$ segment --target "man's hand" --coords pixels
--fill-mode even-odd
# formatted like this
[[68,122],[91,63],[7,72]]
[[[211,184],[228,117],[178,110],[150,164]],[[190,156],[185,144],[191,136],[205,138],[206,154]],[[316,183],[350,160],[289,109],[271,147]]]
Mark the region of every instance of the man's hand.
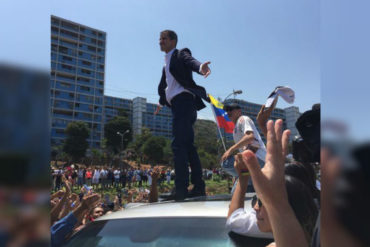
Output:
[[158,104],[156,110],[153,115],[157,115],[161,109],[162,107],[162,106]]
[[221,160],[221,162],[224,162],[231,154],[232,153],[230,149],[229,149],[222,155]]
[[52,194],[50,198],[52,199],[61,197],[66,193],[62,190],[60,190],[58,191],[53,194]]
[[66,179],[64,182],[65,183],[66,193],[68,195],[70,195],[72,191],[71,188],[71,182]]
[[153,180],[157,180],[159,176],[161,171],[159,167],[157,166],[155,167],[154,168],[152,174],[152,178]]
[[276,97],[270,107],[266,109],[264,104],[262,106],[258,114],[256,119],[259,127],[262,131],[265,137],[267,137],[267,130],[266,125],[267,121],[275,107],[277,103],[278,99],[278,97]]
[[209,69],[208,64],[212,63],[209,61],[208,61],[202,64],[201,65],[200,69],[202,74],[204,75],[204,79],[205,77],[206,79],[211,72],[210,67]]
[[238,174],[240,180],[243,176],[249,175],[248,167],[247,166],[244,162],[241,153],[238,154],[234,156],[235,158],[234,167]]
[[98,194],[94,194],[83,197],[83,198],[81,202],[81,206],[86,210],[90,210],[98,203],[100,199],[100,195]]
[[255,155],[251,150],[247,150],[242,153],[244,163],[246,163],[251,175],[255,189],[264,205],[269,206],[275,206],[282,202],[287,202],[287,194],[285,186],[284,172],[285,166],[285,157],[287,152],[290,130],[286,130],[282,134],[282,129],[283,121],[280,119],[275,122],[275,127],[273,121],[268,121],[267,126],[267,150],[265,166],[261,169]]

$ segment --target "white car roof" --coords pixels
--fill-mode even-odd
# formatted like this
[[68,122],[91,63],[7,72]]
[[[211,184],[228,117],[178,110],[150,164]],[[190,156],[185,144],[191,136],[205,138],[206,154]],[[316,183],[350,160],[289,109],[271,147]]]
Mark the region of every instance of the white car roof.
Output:
[[[95,220],[108,220],[112,219],[135,218],[160,217],[220,217],[226,219],[228,212],[230,200],[225,200],[221,201],[217,200],[215,201],[188,201],[180,202],[168,201],[156,203],[147,203],[129,204],[130,206],[120,211],[114,212],[110,214],[100,217]],[[251,196],[249,192],[246,196],[245,208],[247,210],[251,209],[250,203],[246,202],[251,200]]]

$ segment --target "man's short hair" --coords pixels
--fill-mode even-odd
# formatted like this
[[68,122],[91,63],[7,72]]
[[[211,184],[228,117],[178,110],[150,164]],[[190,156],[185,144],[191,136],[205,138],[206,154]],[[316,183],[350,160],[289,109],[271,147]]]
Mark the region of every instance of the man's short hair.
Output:
[[175,44],[177,45],[177,41],[178,41],[177,35],[174,31],[170,30],[165,30],[161,32],[161,34],[164,33],[166,33],[170,39],[171,40],[175,40],[176,42]]
[[223,109],[227,112],[231,111],[235,109],[241,109],[241,107],[236,103],[232,103],[224,105]]

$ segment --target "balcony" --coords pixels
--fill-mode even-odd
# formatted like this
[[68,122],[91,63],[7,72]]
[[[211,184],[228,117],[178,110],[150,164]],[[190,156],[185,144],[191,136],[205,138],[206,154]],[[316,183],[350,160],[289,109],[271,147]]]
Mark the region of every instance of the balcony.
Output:
[[79,103],[76,103],[75,106],[75,111],[91,112],[91,113],[93,112],[93,108],[92,105],[83,104]]
[[59,35],[66,38],[77,41],[78,39],[78,34],[64,29],[60,29],[60,31]]
[[68,72],[66,73],[72,74],[74,75],[76,71],[74,67],[71,66],[58,64],[56,68],[59,71]]
[[95,63],[93,63],[89,61],[87,61],[79,60],[78,62],[78,66],[80,67],[87,68],[93,70],[95,70]]
[[75,85],[61,82],[57,81],[55,85],[55,86],[56,89],[60,89],[69,91],[73,91],[73,93],[75,89]]
[[91,78],[95,78],[95,72],[89,70],[83,69],[78,68],[77,73],[77,74],[82,76]]
[[85,94],[94,95],[94,89],[90,88],[92,87],[81,86],[77,86],[77,92],[79,92]]

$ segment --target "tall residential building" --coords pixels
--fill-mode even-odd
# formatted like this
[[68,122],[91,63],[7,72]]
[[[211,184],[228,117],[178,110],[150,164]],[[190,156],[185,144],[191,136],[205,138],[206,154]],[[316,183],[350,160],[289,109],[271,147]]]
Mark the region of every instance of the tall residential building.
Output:
[[68,123],[72,121],[82,121],[86,123],[90,129],[90,136],[88,139],[90,147],[99,148],[103,137],[103,104],[104,92],[106,37],[106,33],[102,31],[89,27],[55,16],[51,16],[51,145],[60,145],[66,137],[64,132]]
[[154,115],[157,106],[156,104],[148,103],[146,99],[147,98],[137,97],[132,100],[108,96],[105,96],[105,103],[104,107],[105,117],[105,123],[111,119],[115,116],[117,116],[120,110],[124,110],[127,114],[131,122],[132,127],[134,135],[141,134],[144,127],[149,129],[153,135],[159,136],[163,136],[167,138],[172,138],[172,115],[171,110],[167,107],[163,107],[160,112],[156,115]]
[[298,118],[300,117],[301,113],[299,112],[299,108],[295,106],[292,106],[284,109],[286,118],[286,124],[288,129],[291,130],[290,140],[293,140],[294,137],[299,135],[298,131],[296,128],[295,124]]
[[[242,113],[242,114],[247,116],[251,118],[253,121],[260,134],[263,141],[266,141],[266,139],[262,133],[256,121],[256,118],[260,109],[261,109],[262,105],[260,104],[253,103],[246,101],[238,99],[227,99],[224,103],[224,104],[231,103],[237,103],[241,107]],[[284,123],[283,124],[283,129],[287,129],[285,113],[284,109],[276,108],[272,111],[270,118],[271,120],[283,119]],[[232,140],[232,134],[226,134],[226,138],[229,140]]]
[[133,109],[132,104],[133,106],[132,100],[128,99],[121,98],[109,96],[104,96],[104,123],[106,123],[110,120],[116,116],[117,116],[123,112],[128,115],[127,116],[132,124],[132,111]]

